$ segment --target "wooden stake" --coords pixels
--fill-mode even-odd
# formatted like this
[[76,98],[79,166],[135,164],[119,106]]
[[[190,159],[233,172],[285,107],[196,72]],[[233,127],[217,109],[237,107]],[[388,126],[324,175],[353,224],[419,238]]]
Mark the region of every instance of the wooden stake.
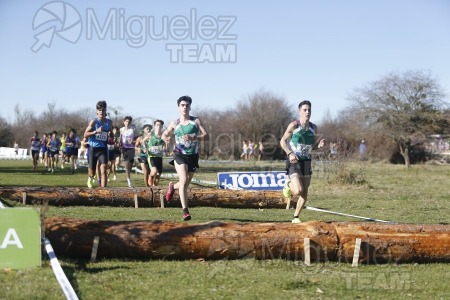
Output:
[[356,241],[354,251],[353,258],[352,267],[357,267],[358,265],[360,251],[361,243],[361,238],[356,238]]
[[134,194],[134,198],[135,208],[138,208],[138,199],[137,194]]
[[98,249],[99,241],[99,236],[95,236],[93,243],[93,246],[91,254],[91,262],[95,262],[96,260],[97,253]]
[[24,192],[22,194],[22,199],[23,205],[26,205],[26,200],[27,194],[28,193]]
[[161,208],[162,208],[166,207],[164,205],[164,196],[161,192],[160,196],[160,200]]
[[311,265],[310,256],[310,239],[308,238],[304,238],[304,253],[305,259],[304,261],[305,265],[309,266]]

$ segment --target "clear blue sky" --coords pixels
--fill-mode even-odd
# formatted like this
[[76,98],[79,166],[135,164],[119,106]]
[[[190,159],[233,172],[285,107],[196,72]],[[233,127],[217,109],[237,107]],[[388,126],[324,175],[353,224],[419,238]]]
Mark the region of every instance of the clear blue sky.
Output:
[[[240,100],[259,89],[264,88],[286,99],[294,111],[300,99],[310,99],[313,104],[313,119],[318,123],[327,112],[334,116],[349,104],[345,99],[349,92],[392,71],[403,71],[411,69],[430,70],[447,92],[450,92],[450,0],[302,1],[67,1],[65,15],[60,4],[47,5],[51,1],[0,1],[0,116],[12,122],[15,104],[39,114],[51,103],[70,112],[85,107],[94,107],[97,100],[106,99],[109,106],[124,108],[121,112],[137,117],[157,117],[167,121],[177,118],[176,100],[179,96],[187,94],[193,98],[193,115],[196,108],[213,108],[221,110],[232,107]],[[219,61],[198,63],[194,60],[212,59],[211,52],[196,53],[212,49],[229,51],[217,56]],[[44,45],[45,34],[53,25],[56,30],[49,48]],[[105,36],[101,37],[96,27],[110,24],[109,31],[104,27]],[[139,27],[145,22],[155,25],[153,31]],[[167,39],[156,40],[155,33],[164,33]],[[140,34],[146,34],[146,40],[139,40]],[[40,41],[34,37],[41,33]],[[184,25],[188,31],[181,30]]]

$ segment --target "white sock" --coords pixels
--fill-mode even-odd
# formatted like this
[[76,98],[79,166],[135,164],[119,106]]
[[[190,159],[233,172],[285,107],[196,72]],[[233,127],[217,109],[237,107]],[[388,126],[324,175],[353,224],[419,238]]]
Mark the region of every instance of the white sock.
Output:
[[131,185],[131,181],[130,178],[127,178],[128,185]]

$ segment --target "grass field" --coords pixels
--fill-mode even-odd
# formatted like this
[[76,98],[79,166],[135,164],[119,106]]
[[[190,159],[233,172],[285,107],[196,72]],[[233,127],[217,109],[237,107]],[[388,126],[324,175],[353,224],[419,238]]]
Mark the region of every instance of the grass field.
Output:
[[[150,261],[104,260],[94,263],[58,257],[66,274],[80,299],[312,299],[449,299],[450,268],[448,264],[409,264],[361,265],[356,269],[345,263],[316,263],[308,267],[297,261],[273,260],[257,261],[252,259],[209,261]],[[316,166],[307,205],[345,213],[405,223],[424,224],[448,224],[450,219],[450,189],[448,185],[450,170],[449,166],[427,165],[416,165],[408,170],[403,166],[380,163],[374,164],[354,162],[336,166],[339,173],[356,174],[357,179],[344,184],[340,176]],[[25,270],[0,270],[0,299],[65,299],[45,256],[41,268]],[[180,222],[181,218],[181,209],[98,207],[39,207],[46,218],[54,216],[100,220],[163,220]],[[84,186],[87,178],[86,169],[79,169],[72,175],[68,169],[59,170],[52,174],[44,172],[31,173],[31,161],[12,161],[0,160],[0,186]],[[214,220],[229,222],[290,222],[293,211],[282,209],[229,209],[198,207],[191,210],[194,222],[208,222]],[[283,162],[231,163],[204,162],[195,178],[216,181],[216,172],[223,171],[266,170],[283,170]],[[302,221],[318,220],[323,221],[361,221],[352,218],[304,210],[300,217]],[[110,186],[126,186],[125,173],[118,173],[118,181],[112,181]],[[134,186],[143,186],[142,174],[133,174]],[[22,204],[6,199],[1,199],[6,205],[17,206]],[[166,172],[173,172],[167,164]],[[162,180],[161,185],[167,184],[167,180]]]

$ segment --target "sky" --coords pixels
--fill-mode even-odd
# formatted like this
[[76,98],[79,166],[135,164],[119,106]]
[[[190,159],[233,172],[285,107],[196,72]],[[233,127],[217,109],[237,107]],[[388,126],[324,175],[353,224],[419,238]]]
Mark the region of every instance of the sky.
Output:
[[[158,118],[167,121],[178,118],[176,100],[183,95],[190,95],[193,100],[191,115],[200,109],[227,110],[261,89],[285,99],[295,113],[299,101],[306,99],[312,101],[312,120],[318,123],[325,116],[337,117],[350,104],[346,99],[353,90],[380,78],[390,72],[413,70],[430,71],[446,91],[450,94],[450,1],[445,0],[289,1],[137,1],[48,1],[0,0],[0,116],[10,122],[14,122],[14,109],[17,103],[22,111],[27,110],[39,115],[51,104],[71,112],[85,107],[94,109],[98,100],[106,100],[110,109],[116,108],[123,114],[142,120]],[[93,116],[79,116],[87,119]]]

